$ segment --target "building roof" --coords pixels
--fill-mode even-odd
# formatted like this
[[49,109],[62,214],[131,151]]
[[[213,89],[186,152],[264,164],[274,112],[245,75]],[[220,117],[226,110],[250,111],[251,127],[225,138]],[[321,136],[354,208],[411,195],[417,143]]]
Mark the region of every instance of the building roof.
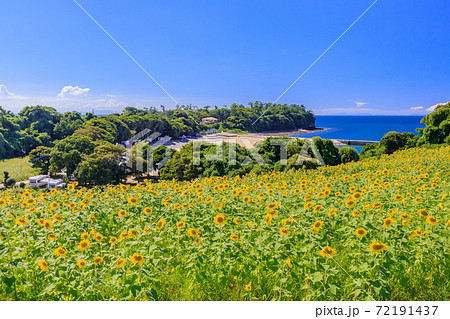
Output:
[[206,117],[201,119],[203,120],[201,121],[208,120],[218,120],[218,118],[212,117]]

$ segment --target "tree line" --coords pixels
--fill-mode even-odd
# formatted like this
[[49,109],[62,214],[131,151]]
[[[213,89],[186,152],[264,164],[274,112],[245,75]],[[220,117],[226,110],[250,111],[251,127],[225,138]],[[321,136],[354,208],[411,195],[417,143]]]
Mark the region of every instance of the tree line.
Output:
[[[184,135],[188,136],[197,134],[210,128],[215,128],[223,130],[237,130],[255,132],[270,130],[275,130],[281,127],[288,129],[314,128],[315,118],[311,111],[307,111],[303,105],[276,104],[256,102],[246,106],[233,104],[229,107],[213,107],[208,106],[201,108],[190,105],[186,106],[180,106],[173,110],[166,110],[163,105],[159,110],[154,107],[141,109],[127,106],[122,113],[115,113],[104,116],[97,116],[91,113],[82,114],[75,111],[63,113],[59,113],[53,108],[45,106],[28,106],[21,110],[17,115],[0,107],[0,159],[25,156],[39,146],[53,147],[59,141],[71,136],[83,136],[91,138],[94,142],[103,141],[115,144],[127,140],[137,133],[147,129],[174,138]],[[205,117],[217,117],[220,123],[212,123],[208,125],[201,124],[201,119]]]
[[[68,176],[74,175],[80,182],[102,184],[121,181],[129,174],[138,174],[140,173],[124,164],[126,148],[118,144],[128,140],[145,129],[173,138],[198,134],[210,128],[218,128],[225,131],[240,131],[257,132],[280,128],[289,129],[310,128],[314,127],[315,119],[311,111],[307,111],[303,105],[272,104],[256,102],[246,106],[233,104],[229,107],[210,107],[180,106],[173,110],[166,110],[163,105],[160,109],[126,107],[122,112],[99,116],[90,113],[82,114],[76,111],[60,113],[53,108],[45,106],[28,106],[21,110],[17,115],[0,107],[0,159],[19,157],[30,155],[30,160],[39,159],[33,162],[33,166],[37,168],[43,173],[57,173],[64,169]],[[139,160],[147,165],[145,158],[150,151],[157,157],[168,152],[165,147],[154,148],[146,146],[141,159],[133,158],[135,162]],[[216,117],[220,123],[201,124],[201,119],[205,117]]]

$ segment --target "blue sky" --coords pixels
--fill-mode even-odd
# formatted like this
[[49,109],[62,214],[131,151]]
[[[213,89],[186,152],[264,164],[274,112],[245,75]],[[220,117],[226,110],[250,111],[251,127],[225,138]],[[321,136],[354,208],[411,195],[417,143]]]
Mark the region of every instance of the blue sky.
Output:
[[[76,0],[181,104],[230,106],[233,102],[245,104],[251,101],[273,102],[350,24],[375,0],[322,0],[274,1],[230,0],[224,1]],[[322,57],[278,102],[303,104],[318,114],[425,114],[430,106],[450,100],[450,19],[450,0],[380,0]],[[71,110],[104,112],[121,110],[125,106],[165,106],[172,109],[176,104],[71,0],[18,1],[4,1],[0,13],[0,105],[16,112],[26,105],[42,104],[55,107],[61,111]]]

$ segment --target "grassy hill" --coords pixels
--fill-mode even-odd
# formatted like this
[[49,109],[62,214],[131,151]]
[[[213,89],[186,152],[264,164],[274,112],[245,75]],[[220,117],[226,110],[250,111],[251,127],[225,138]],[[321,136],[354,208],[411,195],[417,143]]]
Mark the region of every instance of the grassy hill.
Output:
[[31,176],[38,175],[39,173],[37,170],[31,167],[31,163],[27,162],[29,161],[28,155],[27,157],[2,160],[0,162],[0,175],[3,180],[3,172],[8,171],[10,177],[15,179],[18,183],[20,181],[27,180]]

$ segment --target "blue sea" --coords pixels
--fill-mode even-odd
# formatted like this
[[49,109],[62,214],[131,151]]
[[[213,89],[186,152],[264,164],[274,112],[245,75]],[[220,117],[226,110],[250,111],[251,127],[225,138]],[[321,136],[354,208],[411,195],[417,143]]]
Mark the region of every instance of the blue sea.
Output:
[[[292,136],[307,137],[319,136],[325,139],[339,139],[362,140],[379,141],[384,135],[390,131],[405,132],[411,132],[417,135],[416,128],[425,128],[424,124],[420,123],[423,116],[340,116],[316,115],[316,127],[325,128],[325,131],[317,131],[310,133],[296,134]],[[354,147],[359,151],[363,148],[355,146]]]

